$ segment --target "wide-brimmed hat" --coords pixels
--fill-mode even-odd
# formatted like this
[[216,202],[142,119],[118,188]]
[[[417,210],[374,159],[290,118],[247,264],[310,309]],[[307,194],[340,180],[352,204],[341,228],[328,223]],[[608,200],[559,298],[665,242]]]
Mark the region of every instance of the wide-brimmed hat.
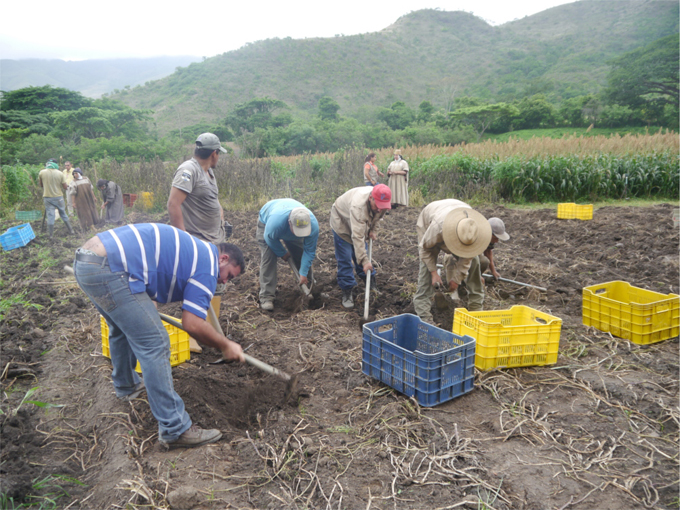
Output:
[[310,214],[309,210],[304,207],[299,207],[291,210],[289,217],[289,222],[294,235],[298,237],[306,237],[311,235],[311,229],[312,231]]
[[398,149],[394,151],[394,155],[397,156],[395,155],[400,155],[400,157],[402,153],[400,149]]
[[506,241],[510,239],[509,235],[506,231],[504,223],[501,219],[496,217],[488,218],[488,221],[491,226],[493,235],[495,235],[498,239],[502,241]]
[[492,230],[491,226],[485,217],[478,212],[472,209],[463,207],[459,207],[448,213],[443,223],[443,238],[447,248],[453,254],[463,258],[471,258],[483,253],[490,243],[492,235]]

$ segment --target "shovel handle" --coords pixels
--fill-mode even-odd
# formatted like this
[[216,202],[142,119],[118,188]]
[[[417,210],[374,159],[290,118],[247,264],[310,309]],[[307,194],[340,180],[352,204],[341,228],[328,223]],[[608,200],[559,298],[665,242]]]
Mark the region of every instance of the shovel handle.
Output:
[[[294,262],[290,256],[287,261],[299,283],[300,277],[300,276],[296,266]],[[300,285],[300,286],[305,295],[309,295],[310,294],[310,290],[306,284],[305,284]]]
[[[364,316],[364,320],[368,320],[369,311],[370,291],[370,287],[371,271],[366,273],[366,286],[365,293]],[[368,256],[369,263],[371,263],[372,257],[372,239],[369,239]]]

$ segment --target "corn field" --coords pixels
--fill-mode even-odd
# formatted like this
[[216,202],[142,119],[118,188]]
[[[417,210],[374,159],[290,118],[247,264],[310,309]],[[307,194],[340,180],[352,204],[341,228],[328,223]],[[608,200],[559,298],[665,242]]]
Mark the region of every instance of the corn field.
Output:
[[[659,133],[650,135],[633,135],[606,137],[570,137],[561,139],[539,138],[504,142],[488,141],[483,143],[450,147],[429,145],[401,147],[402,153],[410,166],[409,187],[416,198],[425,202],[450,197],[479,202],[494,202],[502,199],[513,202],[571,201],[631,198],[649,198],[678,199],[680,186],[680,170],[678,165],[679,141],[677,133]],[[240,159],[232,156],[220,158],[216,171],[221,197],[225,206],[231,209],[256,209],[272,198],[292,197],[311,207],[328,204],[347,189],[363,185],[363,162],[368,150],[351,148],[340,152],[260,159]],[[100,177],[118,182],[124,193],[153,192],[152,210],[164,211],[175,170],[181,162],[163,162],[159,160],[147,162],[105,160],[80,166],[94,184]],[[35,169],[26,170],[15,167],[3,167],[0,178],[2,216],[17,211],[43,207]],[[392,158],[393,148],[376,151],[378,167],[384,172]],[[134,206],[142,207],[139,200]]]

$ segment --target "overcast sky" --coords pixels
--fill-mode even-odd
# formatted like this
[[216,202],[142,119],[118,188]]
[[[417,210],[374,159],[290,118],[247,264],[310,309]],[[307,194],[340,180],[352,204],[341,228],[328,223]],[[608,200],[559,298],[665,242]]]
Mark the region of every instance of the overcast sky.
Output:
[[229,2],[210,0],[177,3],[139,0],[119,0],[112,2],[98,2],[78,0],[35,0],[26,4],[20,1],[4,2],[1,10],[3,21],[0,27],[0,59],[53,58],[69,60],[177,55],[212,56],[236,49],[247,43],[270,38],[332,37],[337,34],[349,35],[379,31],[411,11],[429,8],[439,8],[446,11],[462,10],[475,14],[495,26],[575,0],[394,0],[390,2],[366,0],[325,1],[321,0],[233,0]]

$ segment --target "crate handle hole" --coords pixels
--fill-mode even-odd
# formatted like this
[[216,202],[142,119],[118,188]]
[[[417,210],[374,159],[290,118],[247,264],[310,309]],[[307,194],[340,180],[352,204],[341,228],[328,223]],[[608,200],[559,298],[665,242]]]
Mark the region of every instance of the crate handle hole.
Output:
[[601,288],[603,289],[599,289],[595,291],[595,294],[601,294],[606,292],[608,290],[605,288]]
[[389,325],[382,325],[378,327],[378,333],[383,333],[389,331],[390,331],[393,329],[393,325],[391,324],[387,324]]
[[539,323],[542,324],[547,324],[547,322],[546,320],[539,317],[535,317],[534,320]]

